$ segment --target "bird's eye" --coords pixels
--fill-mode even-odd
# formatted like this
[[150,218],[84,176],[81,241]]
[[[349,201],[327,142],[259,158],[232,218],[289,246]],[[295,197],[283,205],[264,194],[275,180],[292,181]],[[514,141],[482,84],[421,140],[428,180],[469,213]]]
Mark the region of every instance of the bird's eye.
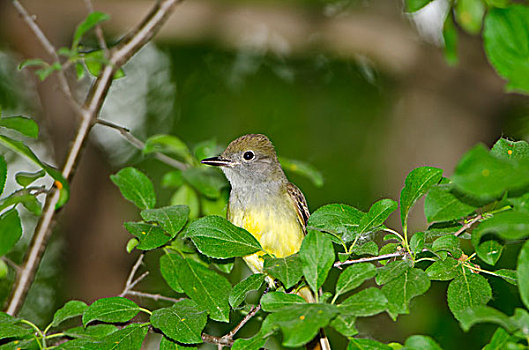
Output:
[[248,161],[253,159],[255,156],[255,154],[251,151],[246,151],[243,155],[244,160]]

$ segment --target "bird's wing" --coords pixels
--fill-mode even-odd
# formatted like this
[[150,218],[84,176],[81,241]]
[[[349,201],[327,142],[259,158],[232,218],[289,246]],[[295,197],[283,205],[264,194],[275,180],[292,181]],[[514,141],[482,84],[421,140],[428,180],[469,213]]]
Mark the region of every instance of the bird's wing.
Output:
[[287,192],[295,205],[296,211],[298,215],[298,218],[304,229],[304,231],[310,214],[307,203],[303,194],[299,188],[291,183],[287,183]]

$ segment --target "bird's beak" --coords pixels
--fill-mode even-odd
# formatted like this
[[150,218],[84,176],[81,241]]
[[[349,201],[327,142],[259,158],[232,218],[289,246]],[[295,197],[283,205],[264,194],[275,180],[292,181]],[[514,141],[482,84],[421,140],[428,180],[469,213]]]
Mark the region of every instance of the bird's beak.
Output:
[[223,166],[230,167],[234,165],[234,163],[232,160],[224,158],[220,156],[208,158],[201,160],[202,165],[203,164],[214,166]]

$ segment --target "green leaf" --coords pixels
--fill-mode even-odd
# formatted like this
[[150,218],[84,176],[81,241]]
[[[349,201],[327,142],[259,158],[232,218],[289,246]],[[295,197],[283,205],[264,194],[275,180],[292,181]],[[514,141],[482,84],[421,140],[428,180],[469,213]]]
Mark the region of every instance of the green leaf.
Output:
[[215,272],[200,264],[190,259],[185,259],[173,254],[176,262],[177,279],[179,284],[185,293],[202,308],[208,310],[210,317],[214,320],[222,322],[229,322],[229,313],[230,309],[228,301],[231,290],[231,285],[228,280]]
[[192,157],[189,149],[185,143],[179,138],[175,136],[161,134],[163,135],[155,135],[150,137],[145,141],[145,145],[143,151],[144,154],[149,154],[154,152],[158,152],[175,155],[176,156],[184,159],[186,162],[191,163],[192,161]]
[[443,51],[445,59],[449,65],[456,65],[458,62],[458,36],[457,29],[454,23],[453,15],[450,10],[446,18],[443,27],[443,33],[444,49]]
[[527,24],[529,21],[529,7],[521,5],[512,5],[503,9],[499,8],[492,8],[488,13],[485,19],[483,36],[484,40],[485,51],[489,60],[500,76],[508,80],[506,88],[512,91],[518,91],[529,92],[529,49],[529,31]]
[[72,300],[67,302],[64,306],[55,312],[52,323],[52,326],[56,327],[57,326],[64,321],[68,319],[83,315],[83,313],[87,307],[86,303],[76,300]]
[[182,205],[175,206],[171,206],[154,209],[147,209],[141,211],[141,217],[146,221],[151,222],[155,222],[159,223],[164,230],[168,233],[171,238],[174,238],[182,229],[186,223],[188,218],[189,212],[189,207]]
[[9,207],[14,206],[21,204],[29,211],[35,215],[39,216],[42,211],[41,205],[37,198],[33,194],[28,194],[28,190],[22,189],[14,192],[7,197],[0,201],[0,210],[2,210]]
[[400,260],[394,261],[389,263],[382,267],[378,268],[376,282],[379,286],[387,283],[397,278],[407,271],[412,265],[410,261],[406,260]]
[[529,144],[525,141],[512,141],[502,138],[500,138],[494,145],[491,150],[490,154],[498,158],[504,159],[517,160],[529,160]]
[[324,304],[311,304],[307,303],[301,304],[302,303],[284,307],[280,309],[280,312],[274,312],[267,317],[263,324],[263,329],[266,331],[277,328],[281,329],[283,336],[283,340],[282,345],[289,347],[296,347],[305,344],[313,339],[318,333],[320,328],[327,326],[331,319],[335,317],[337,313],[337,309],[334,305]]
[[96,300],[84,311],[82,321],[84,326],[93,321],[100,321],[109,323],[122,322],[127,322],[137,315],[140,310],[139,306],[131,300],[121,297],[110,297]]
[[131,167],[122,168],[118,173],[110,176],[111,180],[118,186],[124,198],[134,203],[139,209],[150,209],[154,207],[156,203],[156,197],[153,185],[151,181],[143,172]]
[[180,272],[178,269],[178,261],[181,257],[175,253],[169,253],[160,257],[160,271],[162,276],[167,283],[172,289],[178,293],[183,293],[183,290],[178,281],[177,277]]
[[517,269],[518,289],[519,287],[520,296],[525,306],[529,309],[529,241],[526,241],[522,248],[518,257]]
[[153,327],[159,329],[167,336],[179,342],[186,344],[202,343],[201,333],[207,322],[207,315],[205,311],[200,309],[193,300],[185,299],[172,305],[172,307],[159,309],[154,311],[150,318]]
[[197,350],[197,348],[193,346],[183,345],[181,345],[164,336],[162,336],[160,343],[159,350]]
[[139,240],[135,238],[131,238],[127,243],[126,247],[126,251],[129,253],[131,253],[134,249],[135,248],[139,245]]
[[289,159],[280,156],[279,160],[283,169],[288,172],[295,173],[304,176],[310,180],[311,180],[313,184],[317,187],[322,187],[324,183],[323,177],[320,171],[319,171],[313,166],[305,162],[297,160]]
[[483,18],[485,11],[485,6],[482,0],[458,0],[455,7],[455,13],[457,21],[461,26],[464,30],[470,34],[479,34],[482,26]]
[[23,142],[17,141],[5,136],[0,135],[0,144],[1,144],[10,149],[16,153],[23,156],[44,170],[51,177],[55,180],[55,185],[60,191],[60,196],[59,200],[56,205],[56,209],[60,208],[68,201],[69,195],[69,184],[59,171],[41,162],[38,158]]
[[398,203],[390,199],[382,199],[373,204],[370,209],[368,213],[363,216],[360,220],[358,229],[359,233],[369,232],[369,231],[382,225],[392,212],[394,212],[398,207]]
[[372,278],[376,275],[376,269],[374,265],[370,263],[360,263],[351,266],[345,269],[340,275],[336,284],[335,298],[340,295],[344,294],[358,287],[365,281]]
[[355,327],[356,317],[351,315],[340,314],[330,322],[330,326],[343,335],[349,337],[350,337],[355,335],[359,333]]
[[421,335],[414,335],[409,337],[406,341],[404,345],[406,350],[442,350],[442,348],[431,338],[427,336]]
[[190,210],[189,217],[191,219],[198,217],[200,213],[200,204],[198,196],[194,190],[188,185],[184,184],[175,192],[171,199],[171,205],[184,205],[188,206]]
[[143,223],[130,222],[126,222],[124,225],[127,231],[136,237],[140,242],[136,248],[142,250],[150,250],[155,249],[167,243],[172,237],[161,228],[161,227],[149,224]]
[[321,207],[314,212],[309,218],[307,226],[322,231],[327,232],[342,238],[344,241],[348,242],[354,240],[360,220],[364,214],[364,213],[353,207],[343,204],[330,204]]
[[254,337],[247,339],[240,338],[235,340],[234,345],[230,348],[233,350],[257,350],[262,349],[266,342],[266,337],[264,337],[259,331],[259,333],[254,336]]
[[19,172],[15,174],[15,178],[17,183],[22,186],[25,187],[29,186],[31,184],[38,179],[44,176],[45,175],[45,171],[44,170],[40,170],[36,172]]
[[500,269],[493,272],[498,275],[502,278],[507,282],[513,285],[518,285],[517,280],[517,274],[516,270],[503,269]]
[[0,280],[2,280],[6,278],[8,274],[9,270],[9,268],[7,264],[4,260],[0,259]]
[[415,12],[421,9],[432,1],[433,0],[407,0],[405,1],[406,7],[406,12]]
[[180,170],[174,170],[169,172],[168,172],[163,176],[162,181],[162,187],[167,188],[178,188],[183,185],[183,178],[182,171]]
[[335,256],[332,242],[328,236],[321,232],[314,230],[309,230],[303,241],[299,252],[301,260],[303,264],[302,270],[308,284],[315,293],[318,293],[319,288],[323,285],[334,262]]
[[69,337],[83,339],[97,340],[101,339],[114,332],[117,331],[117,327],[115,325],[107,324],[98,324],[94,325],[90,325],[87,327],[82,327],[84,326],[72,328],[64,331],[64,334]]
[[438,222],[457,220],[461,218],[469,215],[477,209],[475,206],[462,202],[453,192],[452,186],[448,184],[443,184],[432,187],[428,193],[425,199],[424,211],[426,218],[429,223]]
[[215,139],[211,139],[203,141],[196,144],[193,150],[196,159],[200,159],[199,160],[215,156],[219,154],[223,151],[225,147],[222,147],[218,145]]
[[510,339],[510,335],[502,328],[498,328],[495,332],[489,343],[484,348],[483,346],[483,350],[502,350],[506,348],[506,345]]
[[247,294],[248,293],[253,290],[258,290],[264,282],[265,276],[264,274],[253,274],[248,277],[242,281],[235,285],[230,294],[229,299],[229,303],[233,309],[234,308],[238,307],[244,300]]
[[495,265],[501,256],[503,249],[503,244],[495,240],[491,239],[492,240],[487,240],[478,244],[475,248],[478,257],[486,263],[490,265]]
[[424,293],[430,288],[430,281],[424,271],[414,268],[410,268],[399,276],[386,284],[382,287],[382,291],[388,300],[388,312],[393,319],[395,320],[398,314],[408,313],[408,306],[411,299]]
[[271,258],[267,257],[264,261],[264,271],[273,277],[279,279],[286,289],[288,289],[295,285],[301,278],[303,275],[302,262],[298,254],[294,254],[284,258]]
[[357,317],[362,317],[373,316],[386,310],[388,306],[388,300],[381,290],[377,288],[372,287],[363,290],[349,297],[338,307],[341,314],[351,315]]
[[492,293],[491,288],[487,280],[483,276],[469,272],[465,272],[450,282],[447,293],[448,306],[454,315],[456,319],[460,320],[462,312],[467,308],[485,304],[489,302],[492,297]]
[[41,67],[49,65],[43,60],[39,58],[34,58],[36,59],[28,59],[21,62],[18,66],[18,70],[21,70],[27,67]]
[[149,329],[148,324],[131,324],[124,328],[110,334],[102,339],[102,344],[98,345],[97,348],[99,350],[140,350],[144,339]]
[[260,302],[262,307],[264,311],[269,312],[277,312],[283,309],[283,308],[297,304],[304,304],[308,303],[300,296],[295,294],[289,294],[282,292],[270,292],[263,295]]
[[371,339],[353,338],[351,338],[347,348],[347,350],[393,350],[393,348],[387,345]]
[[467,308],[458,313],[458,318],[460,322],[462,328],[465,332],[469,330],[472,326],[478,323],[483,323],[485,322],[498,324],[500,326],[511,332],[515,329],[515,326],[507,316],[501,312],[491,307],[483,305],[476,305]]
[[222,217],[216,216],[206,216],[191,223],[188,227],[185,233],[185,237],[190,238],[196,246],[199,251],[207,256],[215,258],[229,258],[250,255],[262,249],[259,243],[252,234],[241,228],[234,225]]
[[457,237],[453,235],[446,235],[438,238],[433,242],[432,246],[432,250],[435,252],[445,251],[449,252],[453,255],[456,255],[456,252],[459,248],[459,241]]
[[527,339],[529,336],[529,313],[526,309],[516,308],[514,314],[510,319],[510,320],[517,329],[517,330],[514,334],[514,336],[523,338]]
[[407,227],[407,220],[409,212],[417,200],[427,193],[429,189],[440,181],[442,177],[442,171],[443,170],[431,167],[419,167],[409,173],[405,181],[405,185],[400,196],[400,202],[401,220],[403,227]]
[[19,240],[22,234],[22,230],[21,223],[18,213],[16,209],[12,209],[0,215],[0,256],[2,256],[9,252]]
[[473,240],[476,240],[475,236],[479,238],[489,233],[493,233],[498,234],[502,239],[513,240],[522,239],[529,236],[529,212],[515,211],[508,211],[496,214],[493,217],[482,222],[473,230]]
[[109,19],[110,17],[109,15],[98,11],[93,11],[95,12],[90,13],[84,21],[78,25],[74,34],[72,45],[72,49],[74,49],[78,46],[81,39],[85,34],[93,28],[100,23]]
[[7,176],[7,164],[3,156],[1,154],[0,157],[0,194],[3,193]]
[[60,71],[62,68],[61,64],[58,62],[54,62],[53,64],[49,65],[42,66],[44,67],[35,71],[35,74],[39,77],[40,81],[43,81],[48,77],[54,72],[56,71]]
[[460,269],[459,262],[455,259],[451,258],[447,258],[444,260],[439,260],[430,265],[425,271],[430,280],[438,280],[442,281],[451,280],[455,278],[461,270]]
[[452,177],[452,181],[458,190],[475,198],[482,201],[491,201],[501,196],[504,192],[522,189],[529,184],[529,167],[511,160],[497,158],[489,153],[485,146],[479,144],[465,154],[458,164]]
[[369,255],[373,256],[378,255],[378,245],[373,241],[369,241],[361,245],[355,245],[351,250],[350,248],[350,253],[358,256],[365,255]]
[[33,119],[21,116],[13,116],[9,117],[4,117],[0,118],[0,127],[2,127],[14,130],[20,133],[25,136],[33,138],[38,138],[39,129],[37,123]]
[[226,187],[227,183],[224,177],[223,177],[216,171],[212,169],[194,168],[189,168],[183,172],[183,176],[184,180],[188,183],[200,193],[210,199],[216,199],[220,197],[222,188]]
[[425,233],[423,232],[417,232],[412,236],[409,245],[410,243],[410,248],[413,254],[417,254],[421,252],[423,250],[425,242]]

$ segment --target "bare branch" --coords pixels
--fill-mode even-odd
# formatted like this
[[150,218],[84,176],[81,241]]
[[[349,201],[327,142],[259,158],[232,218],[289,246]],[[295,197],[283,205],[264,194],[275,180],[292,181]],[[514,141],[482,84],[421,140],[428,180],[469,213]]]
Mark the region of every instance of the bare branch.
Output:
[[222,346],[229,346],[231,347],[233,345],[234,341],[229,339],[225,339],[222,337],[218,337],[204,333],[202,335],[202,340],[207,343],[219,345],[222,350]]
[[154,294],[143,292],[132,290],[126,291],[126,295],[141,297],[152,299],[156,301],[161,300],[167,301],[175,303],[179,302],[185,299],[186,298],[173,298],[158,294]]
[[[108,47],[104,38],[104,34],[100,25],[98,23],[95,28],[96,37],[97,37],[100,47],[103,49],[105,58],[109,58],[110,54],[108,48]],[[94,12],[94,8],[91,0],[84,0],[85,6],[89,12],[90,13]]]
[[133,281],[136,274],[143,260],[145,253],[141,253],[133,266],[125,283],[125,284],[124,288],[122,292],[119,296],[123,296],[127,294],[128,291],[132,288],[131,286],[133,283],[137,285],[137,282],[135,283]]
[[261,305],[260,304],[256,306],[252,306],[252,308],[248,314],[240,321],[240,323],[227,334],[222,337],[227,340],[232,340],[236,333],[261,309]]
[[[99,76],[91,87],[82,108],[78,110],[82,118],[75,137],[69,150],[61,172],[66,179],[71,180],[90,131],[95,122],[112,83],[115,72],[150,40],[165,22],[174,9],[175,5],[182,0],[159,0],[153,7],[149,13],[144,19],[111,54],[109,60],[111,64],[105,66]],[[53,189],[51,193],[47,196],[43,211],[29,247],[21,272],[17,276],[8,304],[6,312],[11,315],[15,315],[21,308],[34,277],[51,234],[56,212],[56,205],[59,199],[59,191]],[[49,54],[58,61],[58,56],[50,42],[24,8],[17,0],[12,0],[12,3]],[[64,72],[62,70],[58,72],[62,89],[66,91],[69,102],[75,101],[70,91]]]
[[[21,4],[18,0],[12,0],[12,3],[16,10],[32,31],[37,39],[41,44],[46,51],[52,58],[55,61],[60,63],[60,59],[54,47],[37,24],[34,19]],[[59,83],[61,90],[66,96],[68,101],[72,106],[76,112],[80,113],[80,106],[74,97],[63,69],[61,68],[58,72]]]
[[[118,125],[111,122],[100,119],[96,119],[96,123],[104,126],[112,128],[120,132],[121,135],[131,144],[139,150],[143,150],[146,144],[140,140],[133,135],[132,134],[129,129]],[[166,155],[159,152],[154,152],[154,157],[166,164],[177,169],[184,170],[188,168],[186,164],[176,160]]]
[[335,262],[333,266],[339,268],[346,265],[349,265],[358,263],[375,261],[384,260],[392,258],[399,257],[406,255],[406,251],[403,250],[395,253],[386,254],[378,256],[362,258],[353,260],[349,260],[342,262]]
[[480,214],[475,217],[469,220],[468,222],[464,223],[462,227],[457,231],[454,234],[456,237],[472,227],[475,223],[479,221],[483,218],[482,214]]

